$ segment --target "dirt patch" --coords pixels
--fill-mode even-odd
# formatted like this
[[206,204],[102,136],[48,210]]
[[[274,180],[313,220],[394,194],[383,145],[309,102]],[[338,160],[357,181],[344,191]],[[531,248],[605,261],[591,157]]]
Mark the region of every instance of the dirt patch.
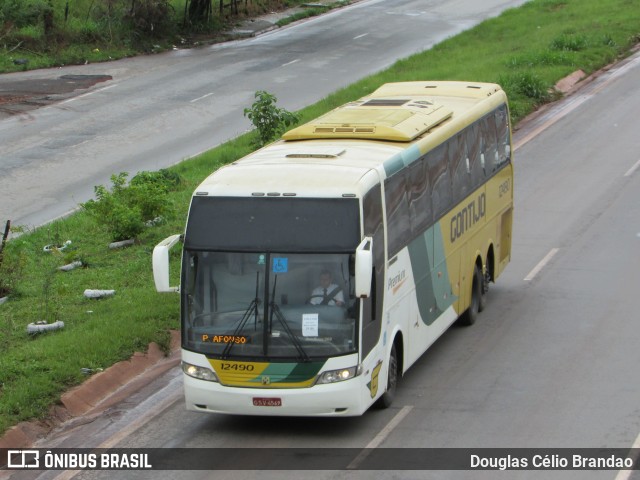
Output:
[[77,94],[79,90],[86,90],[101,82],[112,80],[111,75],[63,75],[55,78],[19,80],[0,81],[0,113],[7,115],[15,115],[51,104],[65,98],[71,94]]

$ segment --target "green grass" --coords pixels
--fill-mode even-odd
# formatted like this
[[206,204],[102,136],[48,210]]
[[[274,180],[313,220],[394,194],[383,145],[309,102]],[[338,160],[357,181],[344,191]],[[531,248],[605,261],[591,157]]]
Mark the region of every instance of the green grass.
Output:
[[[166,223],[146,230],[138,239],[138,245],[114,252],[107,248],[110,238],[84,211],[11,240],[5,252],[4,273],[19,273],[13,284],[14,294],[0,309],[0,433],[20,421],[45,417],[66,389],[83,381],[81,368],[105,368],[145,348],[153,340],[168,349],[169,331],[179,327],[178,295],[156,294],[151,273],[151,252],[156,243],[170,234],[183,231],[190,196],[196,185],[217,168],[251,152],[257,139],[254,131],[173,168],[185,179],[182,188],[166,197],[175,206]],[[501,82],[508,94],[515,123],[540,105],[557,97],[550,89],[558,80],[579,68],[589,73],[626,54],[640,39],[640,0],[538,0],[508,11],[427,51],[399,61],[387,70],[368,77],[299,112],[303,122],[341,104],[359,98],[386,82],[431,79],[444,79]],[[27,324],[44,318],[65,321],[65,329],[33,337],[26,334]],[[59,255],[41,252],[44,245],[63,242],[72,239],[74,252]],[[87,301],[82,292],[88,288],[117,290],[113,298]],[[62,273],[53,269],[73,258],[80,258],[88,265],[84,268]],[[174,252],[173,262],[177,268],[180,253]]]

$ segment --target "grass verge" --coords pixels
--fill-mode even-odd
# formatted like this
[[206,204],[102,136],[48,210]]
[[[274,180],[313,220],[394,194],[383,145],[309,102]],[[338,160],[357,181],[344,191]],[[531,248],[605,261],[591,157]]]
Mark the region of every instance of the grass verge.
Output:
[[[151,252],[155,244],[166,236],[183,230],[190,196],[197,184],[215,169],[251,152],[257,140],[256,132],[252,132],[175,167],[185,181],[180,189],[166,196],[172,207],[163,224],[148,228],[139,236],[137,244],[124,250],[108,250],[107,245],[111,240],[85,211],[9,240],[0,274],[12,279],[10,300],[0,307],[0,433],[21,421],[45,417],[66,389],[83,381],[82,368],[104,368],[129,357],[153,340],[168,349],[169,330],[179,327],[178,296],[155,294],[151,272]],[[387,70],[368,77],[299,112],[304,122],[334,107],[362,96],[386,82],[430,79],[475,80],[501,83],[509,95],[514,123],[540,105],[557,97],[551,88],[558,80],[578,69],[590,73],[628,53],[640,40],[640,0],[535,0],[441,43],[430,50],[399,61]],[[26,333],[27,325],[40,319],[65,321],[65,329],[32,337]],[[99,300],[88,300],[83,297],[84,289],[116,289],[115,297]],[[72,240],[72,251],[45,253],[42,246],[62,243]],[[81,259],[86,267],[61,273],[56,268],[74,258]]]

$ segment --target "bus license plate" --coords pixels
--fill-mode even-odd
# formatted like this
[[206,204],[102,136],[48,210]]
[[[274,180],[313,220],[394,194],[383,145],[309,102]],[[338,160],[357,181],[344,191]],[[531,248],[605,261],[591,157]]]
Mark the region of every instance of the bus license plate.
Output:
[[278,407],[282,406],[282,403],[281,398],[270,398],[254,397],[253,400],[253,405],[255,406],[272,407]]

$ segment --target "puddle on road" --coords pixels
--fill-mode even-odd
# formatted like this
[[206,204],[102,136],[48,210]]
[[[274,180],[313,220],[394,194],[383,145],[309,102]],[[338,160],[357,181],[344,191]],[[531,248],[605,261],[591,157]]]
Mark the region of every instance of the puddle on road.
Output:
[[82,92],[98,83],[112,80],[111,75],[64,75],[54,78],[0,81],[0,114],[5,116],[19,114],[48,105]]

